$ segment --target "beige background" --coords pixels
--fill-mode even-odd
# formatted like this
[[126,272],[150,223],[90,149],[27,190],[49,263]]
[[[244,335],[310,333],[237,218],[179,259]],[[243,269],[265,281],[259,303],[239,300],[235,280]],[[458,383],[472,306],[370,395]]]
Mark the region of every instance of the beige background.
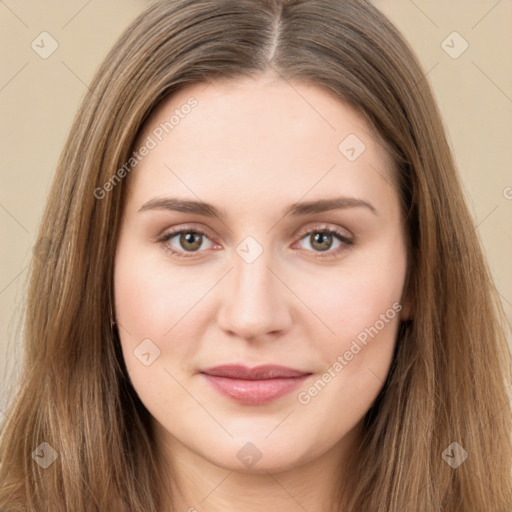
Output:
[[[44,203],[61,149],[75,113],[93,73],[122,30],[149,2],[141,0],[84,0],[78,1],[0,0],[0,228],[1,232],[0,277],[0,360],[11,367],[20,355],[17,317],[24,297],[28,267]],[[376,4],[397,24],[418,54],[440,105],[474,216],[475,226],[483,243],[509,319],[512,319],[512,277],[509,270],[512,247],[512,35],[512,1],[505,0],[377,0]],[[45,60],[31,48],[31,43],[45,30],[58,42],[58,49]],[[456,60],[445,52],[441,43],[455,30],[470,45]],[[458,36],[446,39],[451,52],[461,50],[463,42]],[[0,364],[0,389],[7,385],[4,364]]]

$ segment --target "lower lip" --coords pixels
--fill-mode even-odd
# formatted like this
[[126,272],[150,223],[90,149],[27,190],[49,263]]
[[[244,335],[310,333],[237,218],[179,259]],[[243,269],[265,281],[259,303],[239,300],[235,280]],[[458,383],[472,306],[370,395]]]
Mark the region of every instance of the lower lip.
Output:
[[259,405],[271,402],[282,396],[287,394],[300,387],[310,374],[298,377],[277,378],[262,380],[250,380],[229,378],[202,374],[210,385],[220,393],[240,403],[252,405]]

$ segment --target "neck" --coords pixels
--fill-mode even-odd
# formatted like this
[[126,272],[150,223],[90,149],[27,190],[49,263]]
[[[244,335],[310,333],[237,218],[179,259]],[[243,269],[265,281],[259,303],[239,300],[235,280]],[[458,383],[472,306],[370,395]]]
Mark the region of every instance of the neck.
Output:
[[[160,432],[161,447],[169,460],[170,476],[169,489],[173,502],[173,506],[168,505],[162,512],[237,512],[259,512],[263,510],[285,512],[340,512],[339,491],[346,474],[346,460],[356,447],[360,431],[358,425],[333,447],[325,453],[311,460],[293,463],[290,468],[278,470],[260,468],[243,471],[221,466],[192,451],[166,432]],[[156,426],[156,431],[161,430],[161,426]]]

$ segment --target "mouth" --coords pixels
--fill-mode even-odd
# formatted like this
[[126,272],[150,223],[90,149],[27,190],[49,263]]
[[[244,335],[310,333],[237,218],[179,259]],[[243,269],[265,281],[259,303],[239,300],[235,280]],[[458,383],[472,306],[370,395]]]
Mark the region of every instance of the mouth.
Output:
[[201,370],[200,372],[208,383],[220,394],[240,403],[250,405],[260,405],[269,403],[291,392],[300,386],[313,373],[276,365],[266,365],[250,368],[240,365],[223,365]]

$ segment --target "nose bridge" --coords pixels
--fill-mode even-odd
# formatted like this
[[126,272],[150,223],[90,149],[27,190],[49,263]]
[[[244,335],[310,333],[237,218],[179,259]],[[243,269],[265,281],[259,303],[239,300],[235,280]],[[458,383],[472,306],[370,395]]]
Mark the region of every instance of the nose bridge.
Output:
[[236,252],[233,256],[233,269],[228,280],[227,289],[221,300],[222,304],[219,319],[222,328],[245,338],[252,338],[287,328],[289,324],[290,318],[283,286],[270,269],[273,265],[271,249],[266,249],[252,237],[247,237],[236,247]]

